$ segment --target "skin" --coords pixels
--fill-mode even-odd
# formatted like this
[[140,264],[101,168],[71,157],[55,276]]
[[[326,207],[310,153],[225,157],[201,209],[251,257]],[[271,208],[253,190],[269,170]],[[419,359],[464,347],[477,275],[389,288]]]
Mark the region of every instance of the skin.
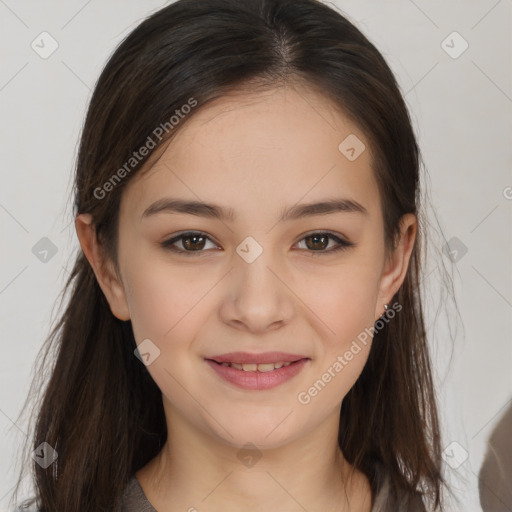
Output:
[[[122,194],[119,227],[119,276],[101,250],[88,214],[77,215],[76,232],[115,317],[131,321],[137,343],[149,337],[161,353],[147,368],[162,392],[169,439],[157,457],[135,473],[146,495],[158,512],[200,511],[370,511],[371,495],[368,479],[357,470],[349,480],[350,466],[337,445],[341,401],[356,381],[367,359],[372,340],[306,405],[297,402],[297,393],[308,390],[365,329],[372,327],[404,280],[416,234],[416,218],[410,214],[403,217],[400,242],[393,253],[385,254],[383,220],[378,189],[373,175],[369,146],[363,133],[321,95],[308,88],[296,86],[255,93],[233,94],[216,100],[189,118],[155,165],[144,176],[135,175]],[[263,391],[245,391],[221,380],[203,358],[237,350],[251,352],[279,351],[303,354],[311,359],[297,376],[275,388]],[[179,213],[162,213],[140,219],[146,207],[164,197],[211,202],[235,209],[236,221],[224,221]],[[334,198],[349,198],[362,204],[369,213],[341,212],[289,221],[277,220],[284,207]],[[159,244],[186,230],[201,230],[210,236],[192,256],[178,255]],[[368,148],[351,162],[337,148],[349,134],[355,134]],[[328,238],[324,244],[306,239],[310,233],[327,231],[356,244],[344,250],[328,253],[338,243]],[[249,264],[235,250],[250,235],[264,249],[261,255]],[[242,464],[237,454],[250,441],[262,456],[252,468]],[[173,245],[186,251],[183,239]]]

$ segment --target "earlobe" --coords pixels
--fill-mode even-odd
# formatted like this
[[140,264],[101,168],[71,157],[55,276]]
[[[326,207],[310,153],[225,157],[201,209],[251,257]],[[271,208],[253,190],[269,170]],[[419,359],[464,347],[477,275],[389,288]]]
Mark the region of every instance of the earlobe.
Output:
[[390,254],[386,262],[380,282],[379,295],[377,302],[375,313],[377,317],[381,316],[381,312],[384,308],[383,304],[389,304],[392,298],[403,284],[409,265],[410,260],[415,243],[417,230],[417,220],[414,214],[409,213],[402,216],[400,223],[401,227],[400,239],[392,254]]
[[93,270],[99,285],[103,292],[110,306],[112,314],[121,320],[125,321],[130,319],[130,314],[125,294],[124,287],[122,283],[112,267],[112,262],[106,259],[103,251],[96,235],[95,227],[92,222],[92,216],[89,214],[79,214],[75,220],[75,227],[78,238],[83,251],[87,259]]

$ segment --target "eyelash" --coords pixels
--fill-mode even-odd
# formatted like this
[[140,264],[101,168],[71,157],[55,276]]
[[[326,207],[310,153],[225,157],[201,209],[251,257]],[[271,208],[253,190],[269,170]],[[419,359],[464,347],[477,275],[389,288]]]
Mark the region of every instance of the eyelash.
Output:
[[[200,256],[206,250],[189,251],[178,248],[172,245],[180,240],[189,236],[195,236],[204,237],[211,241],[210,237],[205,233],[197,231],[185,232],[177,236],[159,243],[165,249],[188,257],[191,256]],[[331,249],[321,250],[315,251],[306,249],[306,251],[310,252],[312,256],[321,256],[348,249],[349,248],[355,246],[355,244],[342,239],[330,232],[317,231],[305,235],[299,242],[303,241],[306,238],[318,235],[323,235],[337,242],[339,245]]]

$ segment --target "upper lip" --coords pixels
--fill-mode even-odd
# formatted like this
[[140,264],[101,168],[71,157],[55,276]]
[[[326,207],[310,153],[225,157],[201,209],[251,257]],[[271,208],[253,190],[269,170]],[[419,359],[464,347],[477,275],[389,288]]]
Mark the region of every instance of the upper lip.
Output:
[[253,354],[245,352],[232,352],[205,358],[220,363],[238,363],[236,364],[251,363],[260,364],[282,362],[292,362],[304,359],[310,359],[306,356],[281,352],[268,352],[257,354]]

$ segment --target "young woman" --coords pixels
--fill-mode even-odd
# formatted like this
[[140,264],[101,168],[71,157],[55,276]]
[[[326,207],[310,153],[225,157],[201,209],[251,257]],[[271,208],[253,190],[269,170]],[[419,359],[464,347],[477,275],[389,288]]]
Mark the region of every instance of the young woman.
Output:
[[75,183],[75,226],[81,248],[66,288],[71,293],[63,315],[48,340],[43,366],[52,353],[51,375],[38,401],[34,437],[30,446],[37,506],[40,511],[319,511],[384,512],[442,510],[443,479],[439,423],[420,294],[421,249],[425,243],[419,202],[420,156],[407,109],[393,75],[380,53],[354,25],[332,8],[316,0],[178,0],[145,19],[116,49],[96,84],[81,136]]

